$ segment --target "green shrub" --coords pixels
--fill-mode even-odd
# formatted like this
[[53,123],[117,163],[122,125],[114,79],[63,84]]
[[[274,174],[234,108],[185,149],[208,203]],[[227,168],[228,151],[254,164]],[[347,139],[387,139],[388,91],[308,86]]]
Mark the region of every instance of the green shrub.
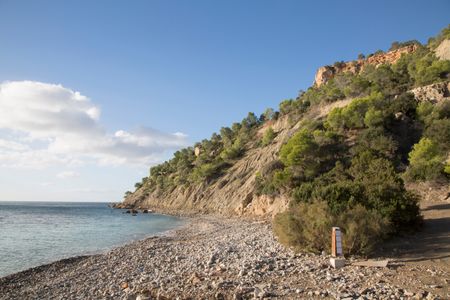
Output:
[[262,140],[262,145],[265,146],[269,145],[272,142],[276,135],[272,127],[268,127],[264,133]]
[[373,111],[369,113],[368,122],[374,121],[375,122],[379,122],[383,115],[376,111],[383,106],[384,100],[381,93],[372,93],[371,95],[353,100],[350,104],[342,108],[336,108],[331,111],[327,117],[327,127],[328,127],[334,130],[341,131],[348,129],[360,129],[366,126],[365,122],[366,114],[371,107]]
[[446,60],[439,60],[433,55],[427,55],[422,58],[415,61],[408,66],[408,70],[412,78],[415,80],[416,86],[419,86],[433,83],[445,79],[450,72],[450,61]]
[[369,94],[371,83],[367,80],[361,76],[357,75],[359,76],[353,76],[350,81],[343,89],[344,95],[347,97],[358,97],[363,96]]
[[384,119],[383,112],[372,107],[370,108],[369,108],[364,117],[364,124],[368,127],[377,127],[383,125]]
[[220,160],[216,162],[203,164],[193,169],[192,177],[197,181],[210,181],[216,178],[222,174],[223,170],[229,166],[226,162]]
[[447,162],[444,168],[444,173],[448,176],[450,176],[450,162]]
[[285,115],[293,111],[294,109],[294,102],[292,99],[288,99],[286,100],[282,100],[284,101],[280,102],[279,107],[280,114]]
[[397,142],[390,136],[386,135],[385,130],[380,127],[369,127],[359,133],[356,139],[356,144],[349,151],[354,155],[366,151],[372,152],[375,156],[388,158],[392,159],[395,155],[398,148]]
[[424,136],[430,139],[435,143],[436,143],[438,147],[440,152],[444,153],[450,150],[450,119],[446,118],[445,119],[441,119],[433,121],[426,129],[424,133]]
[[232,145],[227,147],[228,148],[224,148],[220,156],[223,160],[234,160],[240,157],[244,154],[244,146],[242,140],[239,138],[237,138]]
[[308,130],[304,129],[297,132],[280,150],[280,159],[286,167],[292,167],[293,171],[298,175],[307,178],[313,177],[317,174],[319,167],[319,163],[316,158],[317,145],[312,134]]
[[444,158],[439,150],[438,144],[434,142],[428,138],[422,138],[413,148],[409,155],[409,160],[410,164],[405,174],[406,178],[413,181],[416,180],[436,180],[441,176],[444,169],[444,165],[443,164]]
[[333,220],[330,216],[329,208],[325,202],[316,202],[314,203],[300,203],[292,207],[288,211],[276,215],[273,221],[273,228],[276,235],[281,243],[299,250],[318,252],[329,249],[330,243],[330,229],[334,224]]
[[391,229],[388,219],[382,216],[374,210],[369,210],[361,205],[356,205],[356,206],[347,210],[338,216],[336,223],[342,230],[342,241],[344,254],[357,254],[366,256],[371,254],[375,250],[377,245],[379,245],[381,241],[387,237]]
[[315,201],[311,203],[299,203],[291,207],[288,211],[276,215],[273,222],[274,231],[280,243],[298,250],[317,252],[325,251],[329,252],[331,243],[331,228],[334,226],[339,226],[343,233],[342,238],[343,250],[344,254],[356,254],[369,255],[380,241],[385,238],[390,229],[388,220],[379,214],[373,211],[368,210],[360,205],[348,209],[341,214],[333,214],[325,201]]

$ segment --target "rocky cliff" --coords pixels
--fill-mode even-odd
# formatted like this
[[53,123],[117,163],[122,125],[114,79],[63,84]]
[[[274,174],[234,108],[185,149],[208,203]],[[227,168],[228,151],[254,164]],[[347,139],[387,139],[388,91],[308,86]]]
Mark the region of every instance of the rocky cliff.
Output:
[[[280,117],[263,122],[258,126],[247,147],[244,155],[234,160],[232,165],[221,174],[212,180],[204,180],[200,182],[192,182],[188,185],[176,184],[163,191],[159,187],[151,188],[145,184],[126,197],[124,201],[115,207],[123,208],[151,209],[162,212],[187,214],[192,213],[266,217],[270,217],[288,208],[290,198],[285,194],[279,192],[277,196],[259,195],[256,190],[257,174],[263,171],[279,159],[280,149],[301,126],[304,121],[313,122],[324,120],[333,109],[342,108],[353,102],[351,98],[340,98],[330,102],[325,101],[309,107],[298,115],[288,113],[280,114]],[[320,68],[317,72],[314,89],[316,90],[337,74],[341,72],[350,72],[356,75],[368,65],[394,64],[403,54],[416,51],[417,45],[411,45],[390,52],[374,55],[369,58]],[[427,101],[435,104],[450,100],[450,84],[447,71],[435,83],[415,88],[409,90],[418,102]],[[258,142],[269,128],[272,128],[275,134],[273,141],[263,146]],[[202,150],[198,147],[191,148],[193,156],[198,157]],[[445,57],[446,53],[439,45],[439,58]],[[394,102],[398,95],[391,95]],[[301,101],[296,105],[302,105]]]
[[[284,195],[273,197],[265,195],[257,195],[255,191],[256,174],[272,162],[278,159],[278,154],[281,147],[300,127],[301,121],[292,124],[289,114],[276,121],[267,123],[257,132],[260,137],[269,126],[277,133],[273,142],[269,146],[252,148],[217,180],[211,183],[204,182],[188,187],[178,186],[169,193],[162,193],[158,190],[149,193],[143,186],[124,200],[118,207],[124,208],[151,209],[162,212],[175,213],[192,213],[249,216],[262,217],[270,217],[286,209],[289,203],[289,198]],[[428,101],[432,103],[436,103],[449,99],[450,91],[450,82],[442,82],[418,88],[411,90],[417,101]],[[351,103],[352,99],[343,99],[330,104],[313,109],[305,116],[309,119],[324,119],[332,109],[338,107],[343,107]]]
[[450,39],[446,39],[441,42],[441,43],[435,50],[436,55],[439,59],[444,60],[450,60]]
[[188,187],[179,186],[168,194],[161,195],[159,191],[154,191],[148,195],[142,187],[123,201],[123,207],[149,208],[165,212],[182,211],[188,213],[215,213],[225,215],[245,215],[262,216],[275,214],[286,209],[289,200],[283,196],[272,198],[264,195],[258,196],[254,192],[256,173],[271,162],[278,158],[278,152],[281,146],[295,131],[298,125],[291,125],[287,116],[261,128],[257,134],[261,136],[269,125],[277,133],[273,143],[265,147],[259,147],[251,149],[240,159],[222,176],[216,181],[210,184],[206,182]]
[[328,65],[319,68],[316,73],[315,78],[314,85],[318,87],[327,82],[337,74],[342,73],[348,72],[353,74],[357,74],[363,70],[366,66],[371,65],[376,67],[383,64],[393,64],[404,54],[415,52],[418,46],[414,44],[397,49],[393,51],[373,55],[365,59],[360,59],[353,61],[338,63],[332,66]]

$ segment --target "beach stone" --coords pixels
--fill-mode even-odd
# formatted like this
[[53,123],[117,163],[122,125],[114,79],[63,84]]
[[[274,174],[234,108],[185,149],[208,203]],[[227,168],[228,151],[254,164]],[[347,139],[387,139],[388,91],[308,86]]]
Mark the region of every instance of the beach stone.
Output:
[[120,285],[121,288],[124,289],[128,288],[128,283],[126,282],[122,282]]

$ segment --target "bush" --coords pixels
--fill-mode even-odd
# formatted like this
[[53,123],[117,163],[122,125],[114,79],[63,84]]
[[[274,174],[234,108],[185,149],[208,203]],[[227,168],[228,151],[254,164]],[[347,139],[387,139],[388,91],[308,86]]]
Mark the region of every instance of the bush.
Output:
[[428,138],[422,138],[413,148],[409,155],[409,160],[410,164],[405,175],[407,179],[412,181],[435,180],[439,178],[442,174],[444,169],[444,165],[443,164],[444,158],[440,152],[437,144]]
[[351,148],[350,152],[355,155],[362,152],[367,151],[372,152],[375,156],[388,158],[392,159],[395,155],[398,148],[397,142],[391,137],[386,135],[384,129],[380,127],[370,127],[360,132],[356,140],[356,145]]
[[267,121],[274,119],[275,115],[275,111],[271,108],[267,108],[263,114],[262,115],[264,120]]
[[203,164],[195,168],[192,175],[195,180],[198,181],[210,181],[220,176],[224,169],[229,166],[228,164],[222,161],[217,161],[219,162],[209,163]]
[[448,161],[447,160],[446,166],[444,168],[444,173],[447,175],[445,176],[450,176],[450,162]]
[[299,131],[284,145],[282,147],[280,151],[280,159],[286,167],[292,167],[297,175],[307,178],[313,177],[318,173],[319,163],[316,158],[316,153],[318,146],[314,139],[312,134],[308,130],[304,129]]
[[293,111],[294,109],[294,101],[291,99],[286,99],[288,100],[283,100],[279,105],[279,110],[281,115],[285,115]]
[[385,238],[390,229],[388,220],[376,212],[368,210],[360,205],[347,209],[343,214],[333,214],[325,201],[316,201],[311,203],[299,203],[291,207],[288,211],[276,215],[273,222],[274,231],[280,243],[292,247],[297,250],[309,251],[318,253],[322,251],[330,252],[331,238],[331,230],[332,226],[339,226],[343,232],[342,241],[344,254],[356,254],[369,255],[375,248],[379,241]]
[[430,139],[438,145],[439,151],[443,153],[450,150],[450,119],[446,118],[444,119],[440,119],[432,122],[426,129],[424,133],[424,136]]
[[334,223],[330,216],[329,208],[325,202],[316,202],[314,203],[300,203],[292,207],[288,211],[276,215],[273,221],[273,228],[275,233],[278,238],[280,243],[292,247],[297,250],[303,250],[315,252],[319,252],[325,250],[329,250],[330,242],[330,230]]
[[377,127],[383,125],[384,119],[383,112],[372,107],[366,112],[364,119],[364,124],[368,127]]
[[450,61],[446,60],[439,60],[433,55],[428,55],[412,63],[408,67],[408,69],[417,86],[429,84],[445,79],[450,72]]
[[240,157],[244,154],[244,148],[242,140],[239,138],[237,138],[232,145],[226,148],[225,147],[220,155],[220,157],[224,160],[232,160],[236,159]]
[[351,162],[351,166],[346,169],[344,165],[339,163],[330,171],[317,177],[313,181],[300,184],[293,190],[292,195],[294,200],[293,204],[300,203],[307,203],[313,201],[323,201],[327,203],[330,210],[333,214],[342,214],[349,208],[360,205],[379,214],[391,222],[393,232],[407,231],[420,225],[420,215],[416,197],[405,190],[402,180],[396,172],[389,160],[377,157],[368,150],[355,155]]
[[371,83],[367,80],[361,76],[357,75],[359,76],[353,76],[350,81],[343,89],[344,95],[347,97],[358,97],[363,96],[369,94]]
[[383,217],[375,211],[367,209],[361,205],[356,205],[356,206],[346,211],[342,214],[338,216],[336,224],[342,229],[342,240],[344,253],[349,254],[358,254],[366,256],[371,254],[379,243],[388,236],[390,229],[391,231],[390,224],[387,218]]
[[367,122],[379,123],[382,118],[382,114],[377,109],[382,107],[384,98],[380,93],[372,93],[371,95],[353,100],[348,106],[341,108],[336,108],[331,111],[327,117],[327,127],[338,131],[342,131],[346,129],[360,129],[366,127],[365,120],[367,112],[372,108],[372,110],[367,117]]
[[275,137],[276,136],[274,131],[272,127],[268,127],[264,133],[262,140],[262,145],[265,146],[269,145],[273,140]]

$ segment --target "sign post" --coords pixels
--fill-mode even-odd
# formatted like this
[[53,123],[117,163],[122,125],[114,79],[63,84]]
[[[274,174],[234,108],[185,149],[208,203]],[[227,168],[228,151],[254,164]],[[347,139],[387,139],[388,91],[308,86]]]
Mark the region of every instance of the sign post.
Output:
[[340,268],[345,266],[345,258],[343,257],[342,244],[342,239],[341,232],[339,227],[332,227],[332,233],[331,242],[332,240],[331,249],[331,253],[332,257],[330,259],[330,264],[335,268]]

